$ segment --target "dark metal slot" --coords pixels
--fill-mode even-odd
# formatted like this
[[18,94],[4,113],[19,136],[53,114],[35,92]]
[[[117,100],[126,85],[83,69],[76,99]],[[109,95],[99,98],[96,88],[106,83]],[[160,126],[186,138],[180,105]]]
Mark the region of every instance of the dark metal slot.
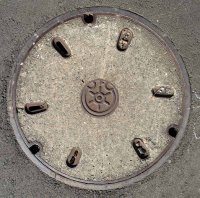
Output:
[[176,126],[171,126],[168,130],[169,135],[174,138],[176,138],[177,134],[178,134],[178,130]]
[[84,23],[89,24],[94,22],[94,16],[91,14],[85,14],[84,13],[83,18]]
[[34,112],[40,110],[42,108],[39,106],[31,106],[33,107],[29,107],[29,111]]
[[174,96],[174,92],[173,88],[172,88],[169,86],[157,86],[153,88],[152,91],[152,92],[155,97],[159,97],[170,98],[173,96]]
[[62,57],[66,58],[70,56],[71,56],[71,52],[69,48],[65,42],[65,41],[60,38],[56,37],[58,38],[54,38],[52,42],[53,46],[56,50]]
[[33,114],[40,113],[47,110],[48,108],[48,104],[45,102],[37,102],[35,103],[27,103],[25,106],[25,111],[29,114]]
[[82,153],[80,149],[81,148],[76,147],[78,148],[75,147],[73,148],[72,149],[66,161],[67,166],[71,168],[73,168],[77,166],[81,157]]
[[140,158],[143,159],[147,159],[149,156],[149,152],[144,143],[142,140],[143,139],[137,138],[136,137],[133,141],[133,147],[135,150],[135,151]]
[[126,28],[125,28],[121,30],[118,40],[117,44],[117,48],[119,51],[123,51],[127,50],[127,49],[129,46],[133,37],[133,33],[130,29]]
[[40,150],[40,147],[38,145],[34,144],[35,145],[32,145],[29,149],[33,155],[37,154]]

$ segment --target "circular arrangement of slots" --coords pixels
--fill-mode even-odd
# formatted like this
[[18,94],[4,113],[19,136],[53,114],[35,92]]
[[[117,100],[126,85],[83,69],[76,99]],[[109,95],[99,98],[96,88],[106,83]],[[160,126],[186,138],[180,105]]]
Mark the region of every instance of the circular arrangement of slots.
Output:
[[172,43],[161,30],[139,15],[123,10],[105,7],[94,7],[78,10],[67,13],[54,19],[33,35],[20,54],[9,85],[8,98],[8,110],[10,121],[15,133],[18,142],[25,153],[41,170],[50,176],[69,185],[87,189],[104,190],[120,188],[141,180],[157,169],[164,163],[177,147],[185,131],[190,111],[190,88],[187,73],[181,58]]

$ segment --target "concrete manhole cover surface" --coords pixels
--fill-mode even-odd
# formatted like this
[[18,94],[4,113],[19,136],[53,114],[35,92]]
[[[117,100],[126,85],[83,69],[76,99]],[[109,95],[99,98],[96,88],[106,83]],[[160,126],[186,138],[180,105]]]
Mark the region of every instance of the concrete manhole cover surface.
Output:
[[190,89],[187,74],[181,58],[166,35],[145,19],[133,13],[113,8],[101,7],[93,7],[70,12],[56,18],[51,21],[42,28],[33,36],[20,53],[9,87],[8,98],[8,110],[13,128],[17,139],[20,145],[29,158],[44,172],[60,181],[72,186],[100,190],[119,188],[131,184],[144,178],[163,164],[176,148],[184,132],[188,119],[190,107]]

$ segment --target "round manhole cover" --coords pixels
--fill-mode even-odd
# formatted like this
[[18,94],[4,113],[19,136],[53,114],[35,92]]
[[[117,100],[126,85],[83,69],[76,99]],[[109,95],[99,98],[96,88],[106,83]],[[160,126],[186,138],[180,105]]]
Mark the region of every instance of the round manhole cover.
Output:
[[35,34],[26,45],[20,55],[9,86],[8,99],[8,110],[10,118],[17,140],[28,157],[45,173],[67,184],[83,188],[96,189],[108,189],[119,188],[131,184],[144,178],[165,162],[168,157],[173,153],[183,135],[188,120],[190,107],[190,89],[187,74],[182,61],[169,39],[158,29],[145,19],[133,13],[113,8],[101,7],[97,7],[73,11],[52,20]]

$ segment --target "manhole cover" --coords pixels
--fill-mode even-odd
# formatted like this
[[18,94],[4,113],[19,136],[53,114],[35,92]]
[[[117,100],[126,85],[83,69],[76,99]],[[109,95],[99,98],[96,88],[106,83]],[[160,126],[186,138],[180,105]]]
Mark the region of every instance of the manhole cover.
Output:
[[71,12],[56,18],[36,33],[26,45],[19,56],[9,88],[8,99],[8,109],[12,126],[19,144],[30,159],[45,173],[69,185],[97,190],[119,188],[131,184],[144,178],[165,162],[175,149],[183,135],[188,119],[190,107],[190,91],[188,79],[182,60],[167,37],[153,25],[142,17],[130,12],[113,8],[95,7]]

